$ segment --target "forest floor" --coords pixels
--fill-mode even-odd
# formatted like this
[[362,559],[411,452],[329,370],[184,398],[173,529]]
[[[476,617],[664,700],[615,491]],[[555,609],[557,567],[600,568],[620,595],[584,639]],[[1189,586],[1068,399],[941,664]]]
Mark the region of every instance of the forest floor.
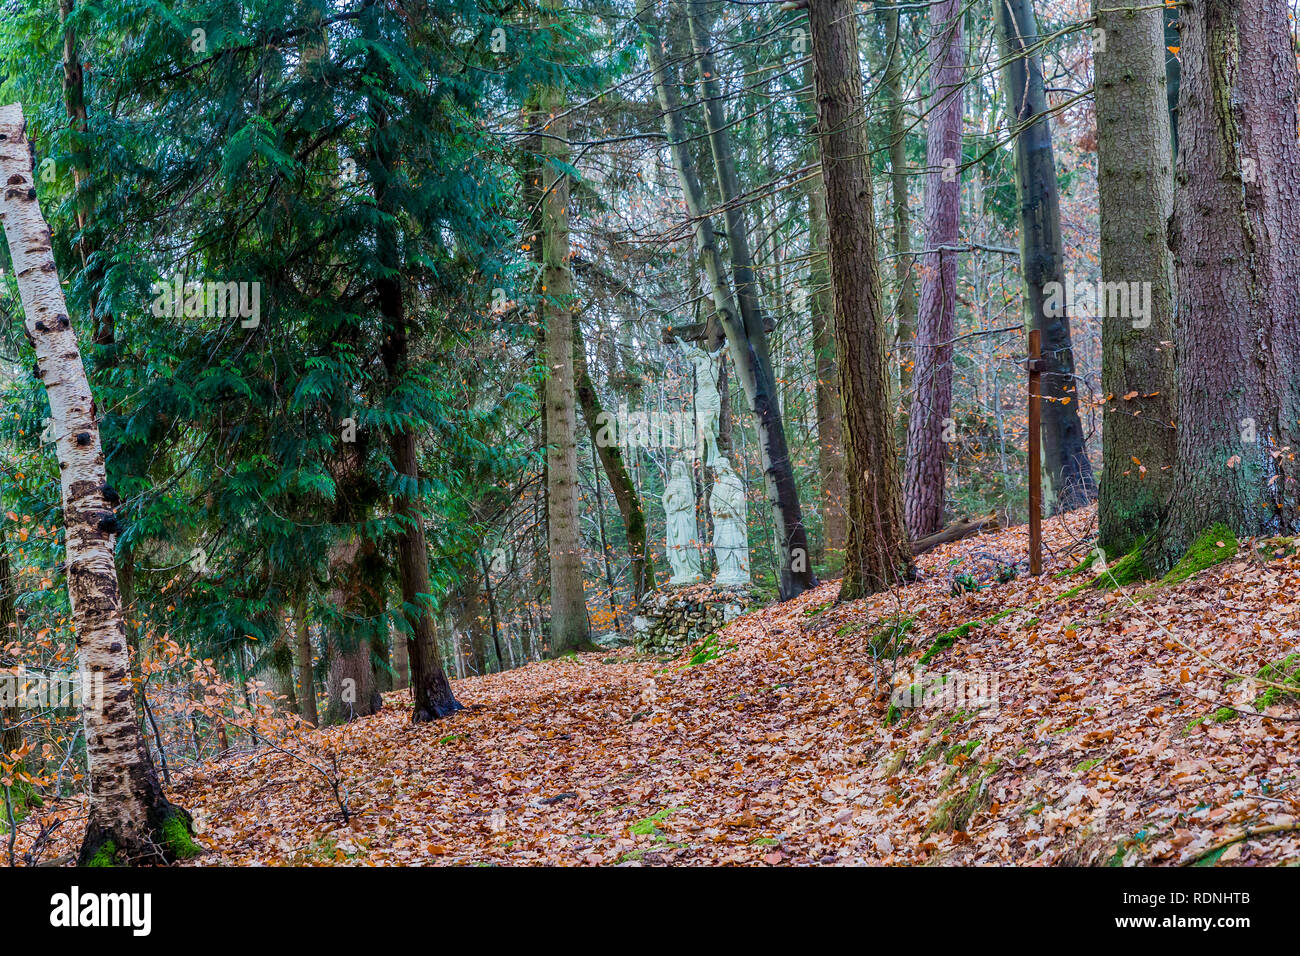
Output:
[[[545,662],[500,674],[454,681],[455,694],[469,709],[436,724],[411,725],[405,693],[390,694],[381,714],[312,734],[337,755],[353,819],[345,826],[320,774],[289,756],[274,754],[207,764],[187,774],[175,796],[194,813],[206,852],[195,864],[1120,864],[1269,865],[1300,860],[1300,697],[1233,675],[1264,675],[1284,684],[1300,662],[1300,555],[1286,542],[1213,542],[1224,561],[1178,584],[1079,589],[1096,571],[1056,577],[1088,556],[1096,512],[1085,509],[1046,522],[1047,574],[985,583],[997,564],[1026,554],[1026,528],[1014,528],[950,544],[919,559],[924,578],[896,593],[836,606],[836,583],[733,621],[707,649],[671,661],[642,657],[628,649]],[[890,709],[890,692],[919,680],[913,668],[931,650],[922,684],[944,674],[968,693],[964,701],[913,699],[924,706]],[[979,589],[953,597],[953,576],[969,572]]]

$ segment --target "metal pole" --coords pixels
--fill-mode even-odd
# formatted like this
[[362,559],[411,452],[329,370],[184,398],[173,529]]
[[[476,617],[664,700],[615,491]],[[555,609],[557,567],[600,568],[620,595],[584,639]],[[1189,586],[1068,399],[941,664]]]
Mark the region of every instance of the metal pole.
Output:
[[1040,425],[1041,405],[1041,330],[1034,329],[1029,332],[1028,357],[1028,437],[1030,574],[1036,576],[1042,573],[1041,518],[1042,510],[1041,475],[1041,429]]

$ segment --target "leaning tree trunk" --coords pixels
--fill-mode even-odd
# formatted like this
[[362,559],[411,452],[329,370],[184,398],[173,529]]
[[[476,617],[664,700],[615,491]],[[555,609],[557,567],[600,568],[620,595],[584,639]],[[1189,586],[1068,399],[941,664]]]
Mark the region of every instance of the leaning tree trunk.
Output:
[[542,112],[550,119],[542,148],[543,155],[541,225],[543,266],[541,291],[547,373],[544,409],[546,424],[548,535],[551,594],[551,654],[556,656],[591,646],[589,623],[585,601],[580,517],[579,512],[574,355],[574,323],[568,211],[570,190],[566,167],[569,161],[568,120],[555,115],[567,107],[561,89],[547,88],[541,96]]
[[1157,571],[1175,562],[1199,532],[1220,521],[1240,536],[1297,530],[1296,448],[1300,448],[1300,211],[1300,149],[1296,137],[1297,70],[1284,0],[1200,0],[1182,11],[1180,138],[1171,244],[1177,279],[1177,469],[1172,500],[1148,554]]
[[624,524],[634,601],[639,601],[643,594],[654,587],[654,575],[652,559],[647,546],[647,529],[640,498],[627,468],[618,444],[600,439],[603,407],[590,376],[580,323],[575,320],[573,329],[576,393],[590,437],[612,490]]
[[[647,56],[668,139],[672,159],[694,227],[696,249],[707,279],[709,294],[727,340],[728,350],[749,405],[757,436],[775,542],[780,550],[779,589],[781,600],[791,599],[817,583],[810,563],[808,545],[779,407],[761,312],[751,304],[737,307],[717,246],[705,196],[689,146],[675,75],[666,67],[663,47],[655,29],[649,0],[640,0],[637,15],[643,34]],[[716,117],[709,122],[720,130]]]
[[938,0],[930,9],[931,26],[930,109],[927,131],[927,172],[925,186],[925,249],[916,340],[915,393],[909,410],[904,480],[904,496],[907,526],[912,538],[921,538],[942,528],[945,497],[945,445],[942,437],[951,411],[956,292],[961,183],[964,62],[962,19],[965,5],[959,0]]
[[1055,510],[1068,510],[1088,504],[1097,493],[1081,424],[1068,310],[1049,302],[1048,284],[1066,282],[1058,190],[1040,53],[1026,51],[1038,42],[1038,31],[1031,0],[998,0],[995,20],[1003,63],[1003,89],[1015,138],[1017,189],[1021,212],[1021,260],[1027,325],[1040,330],[1043,362],[1041,427],[1043,463]]
[[1149,313],[1141,317],[1105,316],[1102,321],[1103,467],[1099,500],[1099,545],[1109,554],[1126,553],[1156,527],[1173,487],[1176,446],[1174,424],[1172,258],[1166,242],[1166,225],[1172,210],[1173,185],[1162,12],[1145,0],[1093,0],[1100,36],[1094,55],[1098,147],[1101,277],[1104,283],[1123,283],[1130,292],[1150,288]]
[[45,384],[56,440],[64,518],[67,579],[83,679],[83,709],[90,788],[90,812],[80,862],[165,862],[196,853],[189,813],[167,801],[135,719],[126,633],[114,560],[115,515],[105,496],[106,476],[94,403],[54,261],[49,230],[35,196],[33,158],[20,105],[0,107],[0,175],[4,191],[0,209],[26,318],[26,330],[37,354],[36,372]]
[[844,417],[850,524],[840,598],[846,601],[885,589],[898,582],[913,564],[903,520],[901,486],[890,411],[886,316],[882,308],[866,126],[862,121],[864,106],[858,56],[858,35],[853,0],[811,0],[809,8],[823,173],[826,190],[835,329]]

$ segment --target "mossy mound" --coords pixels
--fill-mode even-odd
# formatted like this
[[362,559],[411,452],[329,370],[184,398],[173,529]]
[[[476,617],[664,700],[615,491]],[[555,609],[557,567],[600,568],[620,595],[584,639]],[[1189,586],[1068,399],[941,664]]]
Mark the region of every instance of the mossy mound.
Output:
[[975,629],[992,624],[1022,609],[1017,607],[1005,609],[985,619],[979,619],[964,623],[935,637],[931,645],[919,661],[919,665],[926,665],[941,653],[949,649]]
[[1234,557],[1238,551],[1239,543],[1233,531],[1223,523],[1216,523],[1200,533],[1189,547],[1180,561],[1160,580],[1160,584],[1166,586],[1182,582],[1210,567]]

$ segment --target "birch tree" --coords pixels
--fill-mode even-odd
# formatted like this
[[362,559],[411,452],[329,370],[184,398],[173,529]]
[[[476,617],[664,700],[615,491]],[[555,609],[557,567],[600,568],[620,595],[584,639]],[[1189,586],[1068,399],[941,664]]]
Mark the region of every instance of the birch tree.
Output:
[[26,319],[26,331],[36,353],[37,371],[48,396],[60,476],[69,595],[83,680],[82,706],[90,784],[90,814],[78,861],[99,864],[166,862],[196,854],[189,813],[167,801],[136,722],[125,625],[114,558],[116,518],[105,494],[106,475],[95,406],[53,257],[50,232],[36,198],[33,156],[20,105],[0,107],[0,177],[4,177],[0,211]]

